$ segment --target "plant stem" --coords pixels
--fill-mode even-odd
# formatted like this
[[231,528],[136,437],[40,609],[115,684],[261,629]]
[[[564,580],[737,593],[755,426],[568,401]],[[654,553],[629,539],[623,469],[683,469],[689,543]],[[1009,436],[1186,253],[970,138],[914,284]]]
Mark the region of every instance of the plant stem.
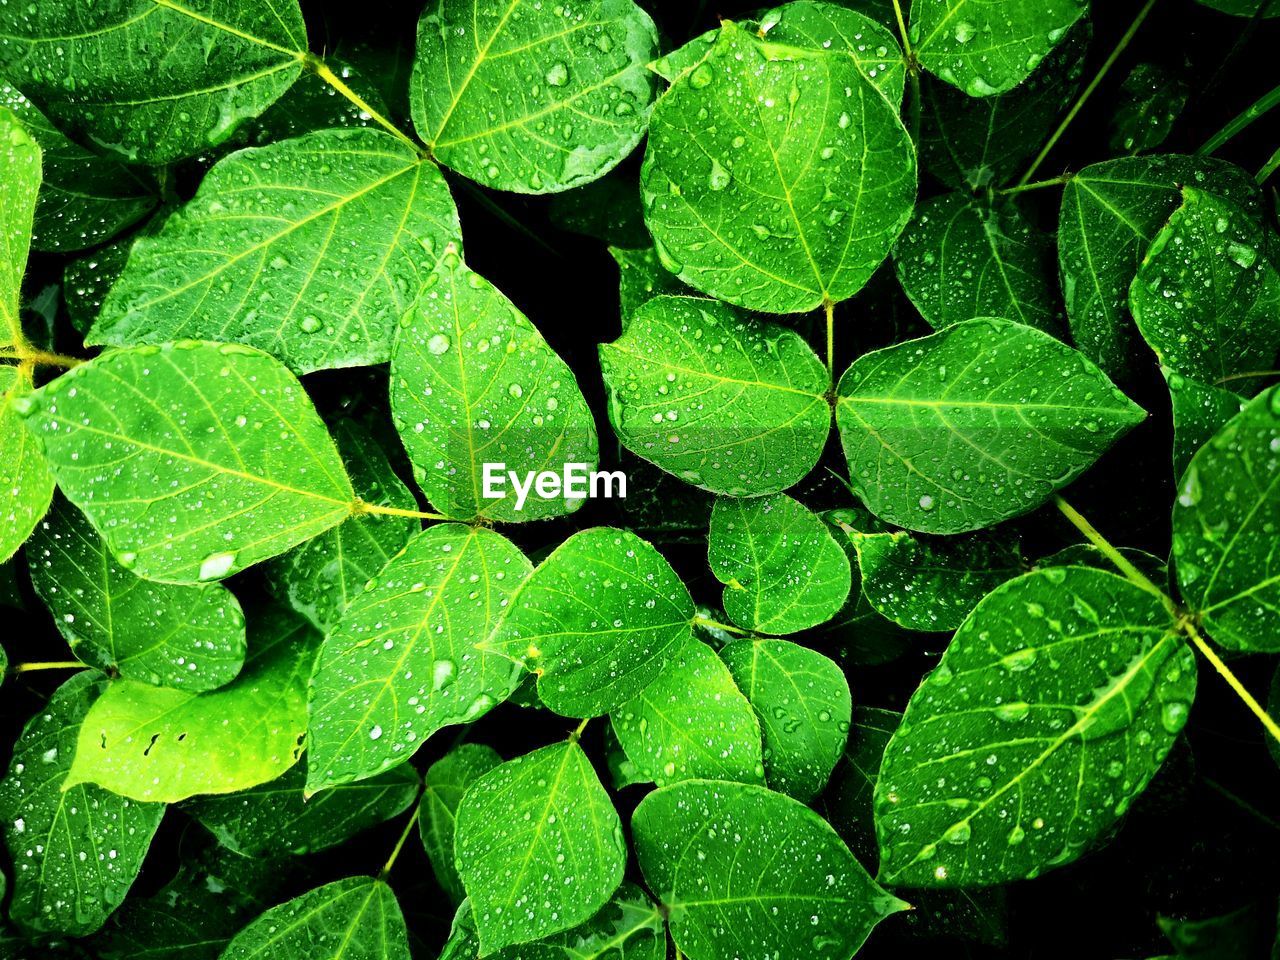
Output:
[[389,875],[405,843],[419,817],[421,810],[421,805],[415,801],[415,809],[405,826],[389,857],[377,875],[378,880],[385,881]]
[[590,721],[590,718],[584,718],[579,724],[571,733],[568,738],[570,743],[577,743],[585,729]]
[[1259,186],[1263,185],[1276,171],[1280,166],[1280,148],[1277,149],[1259,171],[1255,178]]
[[85,362],[76,358],[24,346],[18,346],[17,348],[0,351],[0,359],[10,359],[25,363],[69,369]]
[[1054,501],[1056,506],[1079,531],[1095,546],[1135,585],[1161,598],[1172,613],[1177,614],[1177,609],[1171,598],[1140,571],[1126,558],[1081,514],[1060,496],[1055,496]]
[[1029,182],[1063,134],[1093,94],[1129,44],[1155,5],[1158,0],[1147,0],[1115,47],[1044,146],[1017,184],[1021,186]]
[[709,629],[715,629],[738,635],[747,636],[752,635],[750,631],[734,626],[722,623],[718,621],[698,615],[693,618],[692,624]]
[[1269,715],[1201,635],[1195,625],[1188,619],[1184,618],[1179,622],[1182,631],[1192,642],[1215,670],[1227,683],[1245,705],[1259,720],[1268,732],[1276,741],[1280,743],[1280,726]]
[[84,662],[74,661],[58,661],[30,662],[15,664],[9,668],[9,672],[14,675],[29,672],[58,669],[77,669],[89,667]]
[[828,372],[834,386],[835,378],[835,365],[834,346],[835,342],[834,329],[834,303],[829,299],[824,299],[823,305],[825,313],[826,325],[826,355]]
[[918,73],[918,69],[908,34],[906,22],[900,0],[892,0],[897,24],[902,43],[908,71],[913,74]]
[[441,514],[392,507],[371,503],[358,499],[352,503],[352,512],[357,515],[364,514],[371,514],[392,516],[441,521],[451,519]]
[[1200,155],[1211,154],[1268,112],[1280,103],[1280,86],[1276,86],[1227,123],[1224,127],[1207,140],[1196,152]]
[[364,100],[318,56],[308,53],[302,59],[304,66],[352,103],[365,114],[411,148],[421,156],[426,157],[427,153],[423,147],[403,132]]
[[1065,184],[1071,180],[1074,174],[1066,173],[1056,177],[1028,183],[1024,182],[1012,187],[997,189],[993,192],[997,195],[1012,195],[1030,191],[1048,188]]

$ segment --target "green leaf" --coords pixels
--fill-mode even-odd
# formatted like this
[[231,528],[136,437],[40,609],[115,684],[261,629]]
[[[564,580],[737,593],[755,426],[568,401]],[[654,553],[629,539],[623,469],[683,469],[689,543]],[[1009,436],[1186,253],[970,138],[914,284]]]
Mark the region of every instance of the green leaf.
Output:
[[81,250],[104,243],[145,216],[159,204],[160,185],[150,172],[92,153],[69,139],[19,91],[0,80],[0,103],[12,110],[43,151],[44,179],[37,203],[31,241],[36,250],[62,252]]
[[679,77],[654,108],[642,177],[648,225],[669,268],[691,287],[741,306],[772,313],[801,312],[850,297],[866,284],[909,219],[916,192],[915,151],[894,107],[843,52],[773,44],[726,21],[710,54],[694,69]]
[[980,886],[1027,878],[1073,860],[1119,819],[1155,774],[1186,721],[1195,691],[1196,664],[1160,598],[1110,573],[1082,566],[1037,571],[1004,584],[981,602],[958,632],[938,665],[912,697],[901,724],[887,748],[876,789],[876,824],[881,850],[880,879],[901,886]]
[[161,803],[136,803],[90,784],[64,788],[63,782],[77,750],[77,739],[88,711],[107,686],[106,680],[91,671],[83,671],[66,681],[24,729],[14,749],[7,776],[0,783],[0,818],[14,869],[13,892],[7,916],[29,932],[84,936],[98,929],[124,899],[137,874],[165,809]]
[[633,174],[629,175],[624,171],[616,171],[602,178],[551,198],[547,207],[548,219],[559,229],[597,239],[614,246],[627,249],[639,249],[652,245],[652,240],[645,225],[639,189]]
[[431,765],[426,774],[426,785],[420,806],[419,831],[422,842],[437,881],[453,903],[461,903],[466,896],[455,860],[455,836],[457,812],[464,796],[472,783],[502,763],[500,755],[489,746],[465,742]]
[[823,789],[845,746],[849,732],[852,703],[848,683],[839,667],[826,656],[787,640],[736,640],[720,652],[738,686],[750,701],[759,717],[763,731],[765,778],[771,787],[805,802]]
[[1280,17],[1280,3],[1275,0],[1196,0],[1201,4],[1221,12],[1240,17],[1252,18],[1256,16],[1267,17]]
[[689,292],[687,287],[663,265],[654,247],[650,246],[637,249],[627,249],[611,246],[608,251],[619,266],[619,290],[622,321],[624,328],[640,307],[655,297],[666,295],[681,295]]
[[533,567],[522,553],[502,536],[486,528],[443,523],[416,534],[354,601],[323,643],[311,680],[308,731],[308,790],[312,792],[373,775],[407,760],[431,734],[448,725],[473,721],[510,695],[519,680],[519,663],[478,645],[506,609]]
[[619,887],[627,857],[618,815],[581,747],[571,741],[545,747],[500,765],[475,782],[466,793],[457,812],[456,853],[458,870],[472,903],[482,956],[566,930],[592,917]]
[[[420,485],[435,508],[453,518],[518,521],[560,516],[577,509],[584,501],[559,489],[549,498],[526,486],[527,499],[520,498],[506,473],[515,472],[519,483],[526,483],[528,472],[563,471],[569,463],[593,470],[598,456],[594,420],[568,366],[555,354],[532,323],[490,282],[471,270],[449,249],[428,279],[416,310],[401,321],[392,359],[390,404]],[[491,463],[504,485],[489,490],[484,465]]]
[[1181,480],[1173,514],[1173,563],[1181,594],[1215,640],[1230,650],[1274,652],[1280,650],[1280,557],[1275,548],[1280,509],[1280,388],[1273,387],[1253,400],[1196,453]]
[[1143,62],[1136,65],[1125,78],[1119,90],[1118,103],[1111,116],[1109,144],[1112,150],[1135,154],[1150,151],[1161,145],[1170,135],[1188,101],[1190,88],[1183,76],[1159,64]]
[[949,194],[921,203],[895,249],[895,267],[903,288],[926,321],[937,330],[981,315],[1002,317],[1055,334],[1061,326],[1053,241],[1028,223],[1014,204],[1007,201],[986,204],[960,194]]
[[63,788],[90,782],[132,799],[176,802],[198,794],[238,792],[276,779],[297,762],[306,730],[306,683],[320,639],[310,626],[277,610],[264,610],[249,618],[249,656],[237,680],[215,691],[198,694],[126,680],[113,681],[89,711],[80,730],[74,759]]
[[[0,464],[0,562],[9,559],[28,538],[49,507],[55,487],[54,477],[36,440],[26,431],[17,408],[28,401],[25,395],[32,387],[30,375],[16,366],[0,366],[0,449],[4,454]],[[3,142],[3,129],[0,125],[0,142]],[[5,189],[0,185],[0,203]]]
[[1004,538],[981,535],[949,539],[918,537],[906,532],[864,534],[851,529],[847,533],[857,552],[863,593],[881,615],[903,626],[916,631],[953,631],[987,593],[1026,570],[1016,545]]
[[911,34],[920,63],[926,69],[974,97],[984,97],[1003,93],[1022,83],[1088,9],[1088,0],[1000,0],[991,4],[973,0],[914,0],[911,6]]
[[198,692],[217,688],[233,680],[244,664],[246,648],[244,615],[234,595],[219,584],[184,586],[144,581],[119,565],[96,532],[73,507],[61,500],[39,527],[26,548],[33,586],[52,614],[55,624],[79,659],[107,673],[147,683]]
[[629,0],[590,0],[572,7],[519,0],[490,3],[479,0],[444,0],[428,8],[420,21],[411,95],[414,125],[439,162],[487,186],[524,193],[554,193],[600,178],[626,157],[644,134],[656,82],[643,66],[658,53],[658,33],[650,16]]
[[[274,593],[325,633],[330,632],[352,601],[390,558],[401,550],[421,524],[412,518],[362,513],[348,517],[338,526],[302,544],[267,565],[268,584]],[[357,496],[365,503],[415,511],[418,506],[412,494],[393,470],[382,447],[370,435],[366,426],[345,418],[333,427],[334,439]]]
[[760,725],[750,703],[739,690],[729,669],[708,645],[693,639],[669,660],[664,671],[635,698],[611,713],[611,726],[627,756],[634,764],[640,779],[663,785],[689,779],[711,779],[764,784],[764,773]]
[[88,18],[84,9],[67,4],[10,5],[0,8],[0,32],[7,40],[0,48],[0,72],[17,84],[65,132],[138,163],[161,165],[190,156],[229,138],[241,122],[262,112],[299,77],[306,48],[306,29],[296,0],[205,0],[192,7],[182,0],[102,0]]
[[[1116,573],[1116,566],[1101,549],[1091,543],[1075,543],[1037,561],[1034,568],[1084,566],[1100,569],[1110,573]],[[1159,586],[1168,583],[1169,571],[1165,560],[1141,549],[1121,546],[1116,551],[1131,562],[1134,567]]]
[[1081,350],[1111,376],[1125,375],[1132,365],[1137,338],[1127,319],[1126,307],[1130,285],[1153,240],[1182,201],[1180,186],[1188,184],[1228,198],[1253,213],[1258,205],[1256,188],[1251,179],[1237,168],[1213,158],[1159,155],[1108,160],[1085,168],[1072,177],[1064,188],[1060,214],[1059,262],[1065,301],[1074,339]]
[[134,245],[124,272],[108,294],[87,343],[121,346],[195,338],[245,343],[271,353],[296,372],[386,362],[390,357],[396,320],[415,303],[424,280],[422,260],[460,237],[456,210],[439,169],[394,137],[380,130],[325,130],[264,147],[242,150],[222,160],[207,174],[194,198],[167,220],[155,236],[141,237]]
[[[1280,346],[1280,275],[1268,253],[1268,236],[1261,224],[1234,202],[1191,187],[1183,187],[1183,202],[1154,240],[1131,284],[1129,302],[1138,330],[1157,355],[1163,367],[1205,384],[1216,384],[1244,373],[1272,368]],[[1252,393],[1249,380],[1242,379],[1234,385],[1243,392]]]
[[266,911],[237,935],[221,954],[219,960],[278,960],[282,958],[305,957],[309,960],[410,960],[408,935],[399,905],[393,892],[383,881],[367,877],[350,877],[320,887]]
[[176,344],[115,350],[77,367],[20,402],[29,429],[39,436],[60,488],[100,532],[119,565],[149,579],[177,583],[217,580],[282,552],[338,524],[354,511],[354,494],[332,441],[298,380],[270,356],[243,345],[183,341]]
[[1007,93],[991,97],[972,97],[949,84],[924,74],[921,78],[921,127],[919,145],[923,167],[954,190],[976,190],[1006,184],[1016,179],[1053,131],[1061,115],[1076,96],[1081,81],[1091,34],[1089,20],[1081,20],[1032,72],[1026,81]]
[[635,314],[619,339],[599,347],[602,372],[610,395],[609,418],[623,446],[660,468],[702,488],[734,497],[778,492],[799,482],[817,463],[830,430],[829,375],[813,351],[795,331],[776,325],[751,322],[727,305],[699,298],[662,296],[650,300]]
[[672,939],[689,960],[758,956],[804,957],[816,960],[849,960],[881,920],[907,906],[878,887],[829,825],[797,801],[758,786],[707,781],[689,781],[653,791],[638,806],[631,821],[637,857],[646,881],[668,911]]
[[600,526],[571,535],[538,566],[516,593],[507,616],[480,648],[523,662],[538,674],[538,695],[547,708],[566,717],[590,717],[606,714],[634,698],[662,672],[668,656],[690,642],[694,605],[686,587],[662,555],[652,545],[627,531]]
[[601,910],[581,925],[532,944],[507,948],[494,955],[495,960],[667,960],[667,941],[663,913],[637,884],[624,881],[618,890]]
[[1086,357],[1043,332],[1002,319],[980,318],[952,325],[939,333],[863,355],[846,372],[839,383],[836,416],[854,491],[878,518],[924,533],[951,534],[985,527],[1032,510],[1086,469],[1121,436],[1145,417]]
[[0,232],[4,242],[0,265],[0,320],[4,321],[0,334],[0,346],[11,349],[24,343],[19,310],[23,277],[26,269],[32,235],[34,214],[42,181],[42,151],[10,108],[0,104]]
[[1247,402],[1245,398],[1229,389],[1197,382],[1173,371],[1163,370],[1170,394],[1173,428],[1173,470],[1175,479],[1181,477],[1197,451],[1233,417],[1242,410]]
[[82,336],[87,335],[96,320],[106,295],[125,268],[133,243],[142,232],[152,236],[174,208],[164,207],[136,232],[128,233],[69,262],[64,269],[62,291],[69,319],[76,332]]
[[410,765],[404,764],[378,776],[356,783],[336,786],[308,799],[304,791],[306,778],[302,766],[297,764],[277,779],[240,792],[196,799],[185,805],[185,811],[205,827],[226,847],[246,857],[265,857],[307,854],[342,844],[360,832],[392,818],[407,809],[416,799],[421,780]]
[[859,706],[854,709],[848,744],[825,792],[823,806],[828,820],[862,862],[874,864],[878,857],[878,848],[874,830],[873,795],[885,748],[900,723],[901,714],[893,711],[870,707]]
[[801,503],[783,494],[746,500],[718,498],[711,517],[708,558],[713,575],[724,585],[723,602],[725,611],[736,624],[761,634],[790,634],[828,621],[840,611],[851,589],[850,563],[825,523]]

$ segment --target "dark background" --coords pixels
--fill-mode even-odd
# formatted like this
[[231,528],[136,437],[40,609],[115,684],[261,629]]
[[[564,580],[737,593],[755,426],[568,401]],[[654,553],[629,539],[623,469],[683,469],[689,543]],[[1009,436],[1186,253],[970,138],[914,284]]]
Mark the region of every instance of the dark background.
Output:
[[[1229,928],[1245,932],[1238,944],[1195,955],[1230,960],[1269,956],[1280,886],[1280,776],[1256,722],[1211,671],[1204,667],[1191,724],[1161,773],[1111,836],[1076,863],[1032,882],[953,896],[902,892],[918,909],[893,917],[876,930],[859,958],[939,957],[1137,959],[1172,953],[1156,918],[1200,919],[1246,910]],[[616,198],[577,206],[572,200],[493,193],[448,173],[464,226],[467,260],[523,310],[574,370],[597,414],[603,466],[621,463],[630,473],[632,498],[624,504],[595,502],[567,521],[505,531],[536,558],[575,529],[605,523],[632,527],[657,542],[701,602],[715,607],[720,592],[705,563],[706,497],[621,454],[603,414],[603,392],[595,347],[620,333],[616,267],[602,240],[563,228],[585,210],[623,223],[637,216],[639,151],[610,178],[619,184]],[[1038,174],[1047,178],[1114,155],[1106,143],[1119,85],[1135,63],[1154,62],[1185,78],[1192,95],[1163,151],[1190,152],[1280,79],[1280,20],[1256,22],[1223,15],[1186,0],[1163,0]],[[1070,499],[1115,543],[1167,555],[1173,486],[1167,392],[1153,362],[1125,390],[1152,415],[1069,491]],[[420,4],[378,0],[304,0],[313,50],[349,60],[375,82],[395,122],[409,130],[404,101]],[[874,639],[815,633],[798,638],[844,661],[856,704],[900,709],[949,638],[941,634],[896,638],[907,653],[889,664],[868,665],[864,647]],[[864,349],[917,335],[925,329],[889,274],[837,309],[838,371]],[[467,729],[439,732],[412,761],[422,770],[462,737],[491,744],[508,758],[566,735],[571,721],[508,704]],[[340,876],[377,869],[395,842],[402,820],[379,828],[332,852],[295,860],[272,873],[261,894],[270,903]],[[422,957],[436,957],[453,911],[433,880],[416,837],[401,856],[392,879]],[[47,614],[31,593],[23,562],[0,568],[11,595],[0,632],[12,661],[62,659],[67,652]],[[726,18],[749,17],[757,4],[714,0],[638,0],[656,18],[668,50]],[[306,386],[326,412],[379,409],[386,429],[384,368],[310,375]],[[208,846],[202,830],[174,811],[161,828],[133,896],[152,893],[170,879],[179,860]],[[29,674],[10,682],[0,694],[0,743],[10,744],[62,675]],[[1091,78],[1141,6],[1131,0],[1095,0],[1094,35],[1084,77]],[[1081,539],[1051,508],[1017,523],[1028,562]],[[846,506],[851,499],[832,475],[847,470],[836,445],[796,494],[813,508]],[[1280,123],[1268,117],[1218,153],[1254,173],[1280,142]],[[1248,687],[1262,696],[1272,682],[1273,658],[1253,657],[1232,662]],[[29,297],[58,283],[65,260],[35,256],[28,285]],[[1060,192],[1054,188],[1026,195],[1026,208],[1052,230]],[[606,781],[602,719],[589,725],[584,742]],[[179,170],[173,181],[179,199],[193,191],[206,164],[196,161]],[[231,583],[249,609],[263,591],[253,570]],[[816,317],[785,317],[823,352]],[[630,786],[616,795],[624,823],[646,788]],[[83,353],[61,316],[56,339],[67,351]],[[925,176],[922,198],[947,189]]]

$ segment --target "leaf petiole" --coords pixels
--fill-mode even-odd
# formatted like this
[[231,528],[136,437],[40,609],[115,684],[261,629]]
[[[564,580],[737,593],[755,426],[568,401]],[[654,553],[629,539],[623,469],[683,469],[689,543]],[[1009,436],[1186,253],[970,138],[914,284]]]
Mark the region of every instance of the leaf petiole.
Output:
[[47,661],[43,662],[30,662],[15,664],[9,668],[9,673],[15,675],[30,672],[58,669],[74,669],[87,668],[88,664],[78,661]]
[[1280,726],[1265,710],[1200,634],[1194,623],[1185,617],[1179,620],[1179,627],[1184,635],[1188,637],[1200,652],[1226,682],[1245,705],[1259,720],[1268,732],[1276,741],[1280,743]]
[[1070,173],[1065,173],[1060,176],[1028,183],[1021,183],[1015,186],[1004,188],[998,188],[993,191],[994,195],[1001,196],[1013,195],[1029,191],[1038,190],[1066,184],[1073,178],[1074,174]]
[[444,521],[451,519],[441,514],[393,507],[376,504],[357,499],[352,504],[352,513],[357,515],[368,514],[404,517],[428,520]]
[[700,615],[696,615],[692,621],[693,625],[700,626],[709,629],[719,630],[733,634],[745,636],[752,636],[751,631],[727,624]]
[[414,811],[401,833],[388,859],[375,877],[380,881],[385,881],[389,875],[407,839],[418,820],[421,812],[421,804],[415,801]]
[[0,359],[13,360],[32,365],[57,367],[64,369],[70,369],[85,361],[76,358],[24,346],[14,349],[8,349],[0,352]]
[[1259,171],[1254,179],[1260,187],[1280,168],[1280,148],[1277,149]]
[[1079,531],[1095,546],[1135,585],[1161,598],[1172,615],[1178,616],[1179,612],[1172,599],[1140,571],[1126,558],[1081,514],[1060,496],[1055,496],[1054,501],[1056,506]]
[[1280,84],[1258,99],[1211,137],[1195,152],[1199,155],[1210,155],[1280,103]]
[[913,75],[918,75],[919,69],[914,56],[910,41],[905,17],[902,8],[900,0],[893,0],[894,11],[901,41],[903,45],[904,55],[907,65],[908,72]]
[[340,94],[348,99],[362,112],[415,151],[419,155],[425,159],[429,157],[429,152],[420,144],[407,135],[371,106],[361,97],[319,57],[308,52],[302,59],[303,65]]
[[835,380],[834,331],[834,303],[829,299],[824,299],[823,306],[825,312],[826,328],[826,357],[828,372],[834,385]]

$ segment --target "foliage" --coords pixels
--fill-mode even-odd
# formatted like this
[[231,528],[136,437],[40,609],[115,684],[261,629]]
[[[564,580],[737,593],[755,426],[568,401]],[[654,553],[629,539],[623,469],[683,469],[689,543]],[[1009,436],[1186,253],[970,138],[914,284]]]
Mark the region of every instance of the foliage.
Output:
[[0,737],[0,957],[135,960],[565,960],[1166,957],[1252,960],[1276,951],[1280,712],[1280,258],[1273,89],[1257,81],[1280,34],[1280,5],[1269,0],[797,0],[778,6],[662,0],[432,0],[371,11],[332,0],[46,0],[0,3]]

